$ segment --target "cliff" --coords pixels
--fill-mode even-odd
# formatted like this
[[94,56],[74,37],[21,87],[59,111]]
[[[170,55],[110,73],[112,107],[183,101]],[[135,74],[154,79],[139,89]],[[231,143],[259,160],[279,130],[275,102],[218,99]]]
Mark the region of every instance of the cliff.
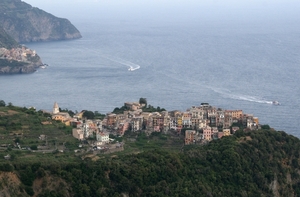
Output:
[[56,17],[38,8],[33,7],[30,5],[20,0],[0,0],[0,23],[5,31],[17,41],[23,43],[27,42],[46,41],[61,40],[81,38],[81,35],[74,25],[72,25],[70,21],[66,19]]

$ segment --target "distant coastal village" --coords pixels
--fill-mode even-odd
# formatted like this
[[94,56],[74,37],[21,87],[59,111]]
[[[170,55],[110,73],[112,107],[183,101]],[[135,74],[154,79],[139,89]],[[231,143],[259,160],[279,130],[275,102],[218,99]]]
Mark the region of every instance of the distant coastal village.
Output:
[[96,136],[96,141],[92,146],[99,147],[111,142],[110,134],[121,137],[127,132],[144,132],[148,135],[154,132],[166,133],[171,132],[177,135],[184,135],[184,145],[195,144],[201,144],[227,136],[234,134],[237,131],[241,129],[250,131],[260,129],[259,119],[252,114],[247,114],[240,110],[226,110],[209,105],[209,103],[203,103],[199,106],[193,106],[184,112],[176,110],[172,111],[167,111],[158,107],[154,109],[151,105],[147,105],[146,99],[142,98],[141,97],[140,102],[125,102],[123,107],[114,109],[114,112],[108,113],[101,119],[88,119],[83,116],[86,111],[77,112],[72,118],[68,112],[61,112],[57,102],[54,103],[52,115],[52,119],[63,122],[65,125],[73,127],[72,133],[73,137],[79,140],[84,140],[88,139],[92,136]]
[[0,48],[0,57],[6,58],[8,60],[14,60],[24,62],[28,62],[28,57],[35,57],[36,55],[36,51],[34,50],[29,49],[23,46],[19,48],[13,48],[10,50],[4,48]]

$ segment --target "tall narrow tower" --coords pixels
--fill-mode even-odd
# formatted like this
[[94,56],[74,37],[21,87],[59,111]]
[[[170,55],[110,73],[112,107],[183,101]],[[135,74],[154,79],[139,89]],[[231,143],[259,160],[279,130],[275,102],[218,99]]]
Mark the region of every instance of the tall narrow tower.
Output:
[[53,114],[55,114],[59,113],[59,107],[57,103],[58,102],[55,102],[53,108]]

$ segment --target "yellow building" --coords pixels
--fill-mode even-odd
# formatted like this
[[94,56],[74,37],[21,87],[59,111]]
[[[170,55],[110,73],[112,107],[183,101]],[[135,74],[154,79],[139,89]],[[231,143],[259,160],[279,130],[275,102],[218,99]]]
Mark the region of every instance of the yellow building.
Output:
[[243,115],[243,111],[241,110],[225,110],[225,115],[229,115],[234,119],[236,119],[241,120]]
[[67,112],[59,112],[59,108],[57,103],[55,101],[53,109],[52,118],[54,120],[60,121],[67,125],[68,126],[70,125],[70,121],[71,117]]
[[82,120],[82,119],[84,112],[85,111],[82,111],[74,115],[74,118],[77,118],[78,120]]
[[180,115],[178,116],[177,117],[177,126],[182,126],[182,116]]
[[223,129],[223,136],[230,136],[230,129]]
[[258,125],[259,124],[259,120],[258,117],[253,117],[253,122],[257,123],[255,124]]

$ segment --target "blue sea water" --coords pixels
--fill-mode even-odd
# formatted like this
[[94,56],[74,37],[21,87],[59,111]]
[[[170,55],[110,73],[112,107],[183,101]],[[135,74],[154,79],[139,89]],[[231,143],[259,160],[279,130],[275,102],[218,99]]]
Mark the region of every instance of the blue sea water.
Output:
[[[259,118],[261,124],[267,124],[278,130],[283,130],[290,134],[300,137],[299,127],[300,113],[300,77],[300,24],[295,22],[287,23],[249,24],[224,22],[202,23],[146,23],[127,21],[116,21],[92,20],[88,21],[78,20],[73,22],[82,34],[84,38],[78,40],[25,44],[30,48],[35,49],[42,58],[43,62],[50,66],[46,69],[39,69],[35,74],[0,76],[0,99],[18,106],[34,106],[38,109],[51,110],[55,100],[63,108],[79,111],[85,109],[107,113],[129,101],[137,101],[141,97],[147,98],[149,104],[162,107],[170,111],[176,109],[184,111],[191,106],[198,106],[202,102],[207,102],[214,106],[226,109],[241,109],[246,113],[253,114]],[[282,105],[276,106],[271,104],[273,100],[278,100]],[[130,66],[137,69],[133,71],[127,71]]]

